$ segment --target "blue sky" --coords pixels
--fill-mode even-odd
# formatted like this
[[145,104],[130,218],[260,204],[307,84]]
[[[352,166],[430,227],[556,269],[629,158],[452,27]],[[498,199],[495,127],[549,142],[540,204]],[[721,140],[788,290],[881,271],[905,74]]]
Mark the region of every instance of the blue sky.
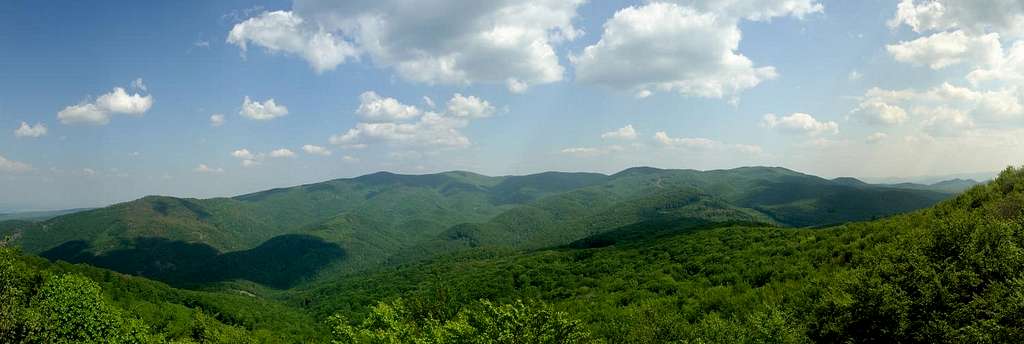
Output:
[[468,170],[491,175],[520,174],[551,170],[613,172],[632,166],[709,169],[754,165],[782,166],[817,175],[871,177],[937,175],[998,170],[1022,160],[1022,116],[1018,84],[1024,81],[1024,45],[1014,46],[1024,31],[1024,8],[1015,2],[893,1],[736,0],[622,1],[542,0],[470,3],[450,0],[342,2],[299,0],[294,2],[206,1],[155,2],[104,1],[100,3],[17,1],[0,12],[0,209],[45,209],[103,205],[151,194],[197,197],[223,196],[385,170],[406,173]]

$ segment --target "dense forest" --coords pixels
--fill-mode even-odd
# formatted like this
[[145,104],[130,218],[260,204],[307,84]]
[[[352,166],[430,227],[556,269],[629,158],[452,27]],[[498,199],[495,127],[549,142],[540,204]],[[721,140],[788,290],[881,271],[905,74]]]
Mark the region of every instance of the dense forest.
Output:
[[[0,248],[0,342],[147,342],[530,343],[806,343],[810,342],[1003,343],[1024,340],[1024,169],[1008,168],[994,180],[956,195],[913,187],[877,186],[805,176],[788,170],[759,168],[708,172],[632,169],[613,176],[593,175],[500,179],[467,174],[412,178],[383,174],[262,193],[230,199],[200,200],[152,198],[42,221],[1,227],[14,247]],[[261,209],[295,207],[296,225],[259,234],[267,239],[244,244],[231,238],[244,235],[246,220],[271,229]],[[182,237],[163,237],[175,245],[138,240],[162,229]],[[158,266],[182,262],[181,257],[205,261],[177,269]],[[210,230],[208,241],[185,239]],[[414,228],[421,230],[401,239],[389,238]],[[361,190],[359,194],[336,192],[342,187]],[[88,226],[85,234],[63,229],[76,227]],[[336,203],[336,209],[306,207]],[[391,219],[378,214],[404,214]]]

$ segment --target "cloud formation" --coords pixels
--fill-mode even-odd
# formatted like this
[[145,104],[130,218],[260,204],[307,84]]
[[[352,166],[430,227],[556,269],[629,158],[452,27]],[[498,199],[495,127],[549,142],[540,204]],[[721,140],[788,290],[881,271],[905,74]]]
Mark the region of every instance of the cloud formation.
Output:
[[505,84],[513,92],[523,92],[530,86],[563,80],[564,68],[559,63],[555,47],[582,34],[572,23],[583,0],[556,1],[544,0],[502,0],[475,2],[452,0],[436,0],[426,4],[399,0],[357,1],[298,0],[291,11],[266,12],[236,24],[228,35],[227,42],[238,46],[244,52],[250,44],[261,46],[268,50],[302,57],[319,73],[333,69],[349,60],[367,56],[377,65],[392,69],[403,79],[419,83],[464,85],[474,83]]
[[41,123],[37,123],[31,126],[26,122],[22,121],[20,125],[14,132],[16,137],[21,138],[37,138],[46,135],[48,131],[47,127]]
[[632,140],[637,138],[637,133],[631,124],[624,127],[608,132],[601,134],[601,138],[604,139]]
[[221,126],[226,123],[226,119],[224,115],[217,113],[219,114],[214,114],[210,116],[209,121],[211,126],[213,127],[217,127]]
[[[112,114],[123,114],[141,116],[151,108],[154,102],[152,95],[143,95],[139,93],[128,93],[124,88],[114,87],[112,91],[98,97],[93,101],[85,101],[75,105],[67,106],[56,115],[62,124],[81,124],[104,125],[110,122]],[[136,88],[146,91],[143,83],[138,78]]]
[[820,121],[808,114],[804,113],[793,113],[787,116],[780,117],[774,114],[767,114],[763,116],[762,123],[765,127],[770,128],[777,129],[784,132],[803,134],[814,136],[825,134],[838,134],[839,130],[839,125],[833,121]]
[[750,59],[738,52],[741,34],[738,24],[739,20],[767,20],[773,17],[790,16],[801,18],[808,14],[822,11],[823,7],[816,2],[799,0],[788,1],[766,0],[753,1],[737,0],[733,1],[700,1],[652,2],[639,6],[632,6],[619,10],[604,25],[604,30],[599,41],[570,58],[576,68],[576,81],[632,92],[637,98],[646,98],[654,92],[673,92],[688,96],[711,98],[734,98],[738,94],[778,75],[772,66],[757,67]]
[[342,134],[331,135],[329,143],[349,148],[360,148],[377,143],[383,143],[391,145],[417,146],[421,148],[462,148],[470,145],[470,140],[459,131],[473,120],[487,117],[495,113],[495,108],[488,101],[472,96],[466,96],[456,93],[447,103],[446,111],[442,113],[431,111],[423,111],[414,106],[403,104],[392,98],[382,97],[373,92],[364,92],[361,97],[361,105],[356,111],[364,120]]
[[333,153],[326,148],[321,146],[307,144],[302,146],[302,150],[306,153],[312,155],[329,156]]
[[217,174],[224,173],[224,169],[222,168],[212,168],[205,164],[200,164],[195,168],[194,167],[193,171],[199,173],[204,173]]
[[283,105],[278,105],[273,98],[268,99],[262,103],[258,101],[253,101],[247,96],[245,96],[239,114],[250,119],[264,121],[270,120],[287,115],[289,112],[287,108]]
[[4,156],[0,156],[0,172],[11,173],[20,173],[27,172],[33,170],[32,166],[26,163],[16,161],[7,159]]

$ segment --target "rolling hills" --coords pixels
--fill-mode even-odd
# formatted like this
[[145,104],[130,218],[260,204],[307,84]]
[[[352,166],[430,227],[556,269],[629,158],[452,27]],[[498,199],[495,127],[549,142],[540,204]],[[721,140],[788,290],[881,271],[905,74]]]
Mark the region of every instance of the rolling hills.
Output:
[[[876,218],[929,206],[952,194],[829,180],[781,168],[757,167],[713,171],[667,170],[645,167],[628,169],[614,175],[551,172],[522,176],[491,177],[459,171],[427,175],[402,175],[382,172],[359,177],[264,191],[230,198],[191,199],[157,196],[71,214],[36,223],[21,223],[4,232],[12,236],[11,244],[52,259],[86,263],[190,287],[238,279],[253,281],[276,288],[286,288],[327,275],[345,274],[482,246],[528,249],[564,244],[624,226],[645,221],[695,218],[713,221],[738,221],[786,226],[816,226]],[[272,267],[260,268],[259,255],[281,257]]]
[[[0,247],[0,299],[29,300],[6,304],[2,326],[53,331],[32,321],[33,313],[46,318],[69,306],[51,302],[51,293],[31,291],[73,286],[76,294],[102,287],[101,313],[113,314],[107,330],[165,340],[207,342],[257,342],[336,341],[362,343],[421,340],[439,343],[463,342],[502,331],[569,338],[576,343],[702,342],[707,343],[803,343],[808,342],[999,343],[1024,341],[1024,279],[1024,169],[1007,169],[995,180],[928,207],[880,219],[809,227],[786,227],[770,206],[813,195],[824,200],[851,192],[851,187],[887,195],[893,188],[842,184],[781,169],[745,169],[707,172],[636,169],[512,206],[473,226],[508,226],[521,235],[496,235],[480,230],[477,244],[366,270],[358,274],[329,274],[282,291],[245,283],[206,285],[202,291],[176,289],[161,283],[89,266],[47,262]],[[208,251],[210,262],[253,259],[261,265],[274,264],[264,256],[277,257],[310,237],[292,237],[241,251]],[[752,191],[779,183],[820,183],[822,194],[809,187],[791,197],[772,198],[717,183],[735,183]],[[579,239],[543,246],[547,223],[578,226]],[[527,214],[551,214],[534,233],[511,219],[525,206],[534,209]],[[234,277],[274,286],[253,272],[241,268]],[[829,222],[843,217],[823,210],[815,215]],[[736,206],[751,198],[764,204],[758,207]],[[585,215],[578,225],[559,217]],[[621,226],[612,218],[634,216]],[[0,325],[0,335],[14,334]],[[447,228],[438,238],[451,238]]]

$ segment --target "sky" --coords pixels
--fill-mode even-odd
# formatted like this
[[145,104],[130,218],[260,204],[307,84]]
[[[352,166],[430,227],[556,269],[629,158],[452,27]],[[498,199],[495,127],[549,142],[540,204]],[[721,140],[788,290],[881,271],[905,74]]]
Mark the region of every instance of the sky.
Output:
[[612,173],[633,166],[710,169],[757,165],[780,166],[825,177],[903,177],[999,171],[1024,159],[1024,4],[1011,0],[971,1],[688,0],[664,1],[506,0],[475,2],[455,0],[351,0],[135,2],[14,1],[0,11],[0,211],[95,207],[155,194],[189,197],[219,197],[382,171],[419,174],[462,169],[489,175],[526,174],[552,170]]

